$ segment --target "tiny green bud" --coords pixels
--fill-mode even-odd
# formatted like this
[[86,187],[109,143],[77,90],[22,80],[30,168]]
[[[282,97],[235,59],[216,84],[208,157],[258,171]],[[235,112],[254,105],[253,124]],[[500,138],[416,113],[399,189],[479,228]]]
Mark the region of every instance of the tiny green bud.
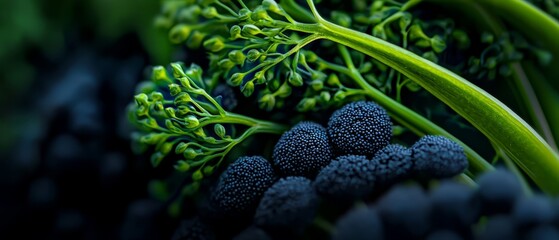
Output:
[[184,118],[185,127],[189,129],[197,127],[199,124],[199,120],[194,115],[190,115]]
[[264,84],[266,81],[265,72],[261,71],[257,72],[254,76],[254,78],[257,84]]
[[242,8],[244,9],[240,9],[238,13],[238,19],[241,20],[245,20],[251,17],[252,12],[248,9],[246,8]]
[[281,14],[284,12],[278,4],[273,0],[264,0],[262,3],[262,5],[265,9],[275,13]]
[[324,103],[326,103],[330,101],[331,97],[330,93],[326,91],[322,91],[320,94],[320,101]]
[[484,43],[490,44],[494,42],[494,38],[495,38],[493,34],[487,32],[483,32],[485,33],[482,33],[481,38],[481,42]]
[[190,163],[189,165],[186,161],[180,160],[175,164],[174,168],[178,171],[183,172],[187,172],[190,168]]
[[242,31],[241,27],[237,25],[233,25],[230,29],[229,32],[232,39],[237,39],[241,37],[241,33]]
[[192,6],[182,9],[178,14],[178,18],[180,22],[197,22],[198,20],[198,18],[201,12],[201,9],[199,5],[192,5]]
[[242,27],[242,33],[249,36],[254,36],[260,34],[261,32],[260,28],[252,24],[247,24]]
[[174,125],[173,121],[169,120],[171,119],[166,119],[165,122],[165,126],[166,126],[168,130],[172,131],[176,131],[177,129],[178,128]]
[[240,65],[243,64],[246,58],[242,51],[238,50],[234,50],[228,53],[228,58],[233,62],[236,64]]
[[180,142],[175,148],[175,153],[178,154],[184,153],[187,149],[188,145],[186,143],[182,142]]
[[253,81],[249,81],[245,83],[241,90],[244,96],[247,97],[251,96],[254,91],[254,85]]
[[260,107],[261,108],[266,110],[267,111],[272,111],[275,105],[275,98],[273,94],[266,94],[259,99]]
[[182,92],[182,91],[179,85],[173,83],[168,85],[171,96],[175,96]]
[[162,133],[149,133],[151,134],[147,134],[140,137],[140,142],[144,144],[153,145],[165,140],[167,135]]
[[163,66],[156,66],[152,68],[152,80],[155,82],[171,82],[171,80],[167,74],[167,72]]
[[197,136],[202,137],[202,138],[206,137],[206,134],[203,128],[196,128],[198,129],[194,129],[193,133]]
[[497,64],[498,64],[497,59],[496,57],[489,57],[485,59],[484,67],[488,69],[492,69],[496,68]]
[[188,103],[192,101],[192,99],[190,95],[186,93],[182,92],[176,96],[174,102],[175,105],[183,105]]
[[179,105],[177,109],[177,113],[180,115],[185,115],[191,112],[193,110],[189,107],[191,106],[183,105]]
[[221,138],[223,138],[226,134],[226,130],[224,126],[220,124],[215,124],[214,126],[214,130],[215,134]]
[[152,118],[149,118],[145,119],[139,122],[141,123],[145,126],[151,128],[158,128],[159,126],[156,120]]
[[171,142],[166,142],[162,144],[159,151],[164,155],[168,155],[171,151],[173,147],[173,143]]
[[203,179],[204,176],[201,170],[196,170],[192,175],[192,179],[195,181],[199,181]]
[[208,176],[212,174],[214,171],[214,167],[212,166],[207,166],[205,167],[204,167],[203,171],[204,175]]
[[191,36],[187,41],[187,47],[191,48],[192,49],[198,49],[202,43],[203,40],[206,36],[207,35],[199,31],[194,31],[191,35]]
[[217,37],[213,37],[203,42],[203,47],[212,52],[218,52],[224,49],[225,48],[225,44],[222,39],[223,38]]
[[191,160],[196,158],[199,154],[197,151],[191,148],[185,148],[187,149],[183,151],[183,155],[187,160]]
[[153,167],[157,167],[163,159],[166,156],[160,152],[156,152],[152,154],[150,160]]
[[216,8],[212,6],[210,6],[203,9],[201,14],[206,18],[211,19],[217,17],[219,14]]
[[439,53],[443,52],[446,48],[446,45],[445,41],[439,36],[437,35],[430,39],[431,43],[430,43],[432,48],[435,53]]
[[298,104],[296,108],[297,108],[298,111],[303,112],[310,111],[314,110],[314,109],[316,105],[316,99],[314,98],[303,98]]
[[341,102],[345,99],[346,95],[346,93],[344,91],[341,90],[337,91],[334,95],[334,99],[333,97],[334,102]]
[[181,65],[181,63],[177,62],[173,63],[171,63],[171,66],[173,70],[173,74],[174,78],[182,78],[186,76]]
[[340,25],[347,28],[351,26],[352,21],[351,17],[347,14],[343,12],[339,11],[332,11],[331,16],[333,21],[339,25]]
[[240,86],[242,83],[245,75],[242,73],[235,73],[229,77],[227,83],[231,86],[235,86],[233,87]]
[[147,116],[149,111],[149,108],[146,106],[140,106],[136,108],[135,114],[140,117],[141,116]]
[[407,129],[401,126],[397,125],[395,126],[393,126],[392,131],[392,135],[395,136],[399,136],[406,132],[407,130]]
[[192,30],[191,27],[185,24],[178,24],[171,29],[169,33],[169,38],[172,43],[178,44],[183,42],[188,39],[190,35]]
[[228,59],[223,59],[219,61],[218,64],[219,67],[224,70],[228,70],[234,67],[235,65],[235,64],[232,60]]
[[172,118],[176,118],[176,114],[175,109],[171,107],[167,107],[166,109],[165,107],[165,111],[167,115],[167,117]]
[[303,54],[304,55],[307,62],[312,63],[316,62],[318,60],[318,56],[314,52],[310,51],[304,51]]
[[136,94],[134,98],[137,105],[138,106],[145,106],[149,105],[148,100],[149,99],[148,97],[145,93]]
[[299,73],[292,71],[290,71],[288,75],[289,75],[288,78],[289,83],[293,85],[294,86],[298,87],[303,85],[303,81],[302,77]]
[[162,102],[160,101],[156,101],[158,102],[154,102],[154,106],[153,107],[155,111],[160,112],[164,110],[164,106]]
[[376,25],[373,29],[373,36],[377,37],[386,41],[387,37],[386,33],[384,29],[384,25],[378,24],[380,25]]
[[326,81],[328,85],[332,86],[336,86],[336,87],[341,85],[341,83],[337,75],[335,74],[330,74],[327,79],[327,81]]
[[311,85],[312,89],[316,91],[319,91],[323,89],[323,86],[324,84],[322,80],[313,80],[310,85]]
[[268,15],[267,10],[260,6],[254,9],[252,14],[251,15],[251,19],[255,21],[264,20],[272,20],[272,18]]
[[291,95],[292,89],[287,83],[285,83],[280,86],[280,87],[276,92],[277,95],[282,98],[285,98]]
[[247,59],[251,62],[253,62],[260,58],[261,53],[258,50],[254,49],[250,49],[252,50],[249,50],[247,54]]
[[153,101],[160,101],[164,100],[163,94],[159,92],[152,92],[150,95],[150,99]]

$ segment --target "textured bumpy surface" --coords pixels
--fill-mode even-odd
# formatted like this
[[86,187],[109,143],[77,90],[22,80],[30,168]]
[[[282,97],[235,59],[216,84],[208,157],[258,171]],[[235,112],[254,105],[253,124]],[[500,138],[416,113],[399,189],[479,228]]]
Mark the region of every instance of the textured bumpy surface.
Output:
[[223,211],[226,215],[235,216],[250,214],[257,204],[263,194],[274,182],[276,178],[272,165],[265,159],[259,156],[254,156],[250,157],[241,157],[227,168],[225,172],[221,175],[219,182],[213,196],[213,200],[219,209]]
[[374,165],[365,156],[353,155],[348,155],[344,156],[341,156],[324,168],[318,175],[314,183],[315,188],[320,195],[329,198],[339,199],[342,200],[363,197],[370,193],[374,190],[375,180],[375,172]]
[[307,225],[312,221],[315,215],[318,202],[318,197],[313,188],[309,179],[302,177],[287,177],[279,180],[266,191],[255,213],[254,221],[256,225],[273,232],[282,233],[301,233]]
[[428,176],[431,178],[444,178],[451,177],[463,172],[468,166],[468,161],[466,156],[462,147],[455,142],[442,136],[436,136],[428,135],[423,137],[419,140],[411,147],[412,155],[414,162],[414,169],[417,174],[424,176]]
[[328,136],[335,154],[338,155],[345,155],[349,154],[364,155],[368,157],[372,157],[379,150],[388,145],[392,134],[392,123],[386,111],[376,103],[364,101],[353,102],[346,105],[332,114],[328,123]]
[[410,176],[412,170],[413,164],[411,157],[411,151],[407,148],[400,145],[395,144],[391,144],[378,151],[372,160],[372,162],[375,166],[375,175],[377,178],[377,183],[381,185],[387,185],[406,178]]
[[278,168],[281,174],[285,176],[302,176],[310,178],[314,178],[318,172],[330,162],[332,158],[332,152],[327,138],[326,129],[319,124],[312,122],[301,122],[283,134],[274,149],[273,154],[274,163]]

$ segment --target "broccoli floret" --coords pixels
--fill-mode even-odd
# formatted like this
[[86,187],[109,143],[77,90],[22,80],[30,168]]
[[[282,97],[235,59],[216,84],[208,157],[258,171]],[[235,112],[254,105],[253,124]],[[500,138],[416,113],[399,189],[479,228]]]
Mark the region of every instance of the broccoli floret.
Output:
[[381,107],[375,103],[366,101],[351,102],[333,113],[328,122],[328,136],[333,149],[336,155],[346,155],[351,154],[360,155],[364,155],[368,157],[373,157],[376,152],[389,144],[392,132],[392,123],[386,111]]
[[466,170],[468,166],[467,158],[462,147],[453,141],[443,136],[426,135],[419,140],[411,147],[413,162],[414,160],[414,171],[420,176],[431,178],[448,178],[459,174]]
[[374,190],[375,178],[375,171],[374,166],[365,156],[353,155],[347,155],[345,156],[341,156],[322,169],[314,182],[314,186],[318,193],[322,196],[339,200],[350,200],[363,197],[370,193]]
[[354,240],[383,239],[383,227],[379,216],[376,210],[366,207],[354,209],[347,213],[339,219],[336,225],[332,238],[334,240],[341,240],[350,239]]
[[515,202],[522,194],[522,188],[519,181],[513,173],[498,168],[497,170],[485,173],[478,178],[478,194],[482,204],[482,214],[493,215],[491,214],[507,213],[511,210]]
[[437,188],[431,191],[430,196],[433,206],[432,214],[433,223],[436,228],[450,229],[463,234],[467,234],[470,230],[471,225],[475,223],[479,217],[480,207],[480,202],[474,189],[466,185],[451,181],[443,181]]
[[391,144],[378,151],[372,160],[372,162],[375,166],[375,175],[377,179],[377,183],[380,185],[388,185],[390,184],[406,178],[410,175],[413,166],[413,162],[411,158],[411,152],[409,149],[397,144]]
[[314,178],[318,172],[332,160],[332,151],[327,138],[326,129],[319,124],[312,122],[301,122],[283,134],[275,146],[273,153],[273,157],[274,163],[278,168],[281,174],[285,176],[302,176],[310,178]]
[[218,184],[213,194],[212,200],[218,209],[222,211],[225,215],[234,217],[251,215],[263,194],[274,182],[276,178],[272,165],[267,160],[260,156],[254,156],[250,157],[241,157],[227,168],[220,177]]
[[479,233],[476,239],[481,240],[508,239],[518,239],[513,220],[510,216],[504,215],[497,215],[490,218],[483,228]]
[[254,217],[254,221],[257,226],[279,235],[299,234],[303,232],[305,227],[312,222],[315,215],[318,203],[318,196],[313,188],[309,179],[302,177],[287,177],[279,180],[266,191],[259,204]]
[[419,186],[413,185],[410,186],[402,185],[395,186],[378,201],[377,207],[384,225],[388,239],[415,239],[425,236],[431,225],[431,216],[432,204],[430,200],[423,190]]
[[523,229],[533,227],[542,224],[551,223],[554,217],[554,213],[552,205],[550,200],[544,196],[538,195],[531,197],[527,197],[525,196],[520,198],[516,201],[512,212],[512,216],[515,222],[516,226]]
[[173,235],[172,240],[209,240],[216,239],[215,233],[213,231],[211,227],[207,225],[198,218],[195,218],[188,221],[183,221]]

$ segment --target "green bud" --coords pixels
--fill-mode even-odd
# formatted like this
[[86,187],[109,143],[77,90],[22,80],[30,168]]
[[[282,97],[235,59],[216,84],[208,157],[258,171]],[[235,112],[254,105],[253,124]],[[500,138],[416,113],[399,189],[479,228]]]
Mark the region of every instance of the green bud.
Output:
[[173,131],[177,131],[177,127],[174,124],[172,120],[168,119],[165,120],[165,125],[167,128],[169,130],[175,132]]
[[392,135],[395,136],[399,136],[406,132],[407,130],[407,129],[401,126],[397,125],[392,127]]
[[494,38],[495,38],[493,34],[487,32],[483,32],[485,33],[482,33],[481,38],[481,42],[484,43],[490,44],[494,42]]
[[314,110],[314,109],[316,105],[316,99],[314,98],[303,98],[298,104],[296,108],[297,108],[298,111],[303,112],[310,111]]
[[140,117],[143,116],[147,116],[149,111],[149,108],[145,106],[140,106],[136,108],[135,111],[136,116]]
[[330,93],[326,91],[322,91],[319,96],[321,102],[326,103],[330,101],[331,97]]
[[313,80],[310,85],[311,85],[312,89],[316,91],[319,91],[323,89],[323,85],[324,85],[323,81],[319,80]]
[[175,148],[175,153],[178,154],[184,153],[187,149],[188,145],[186,143],[182,142],[180,142]]
[[214,167],[212,166],[207,166],[205,167],[204,167],[203,171],[204,175],[208,176],[212,174],[214,171]]
[[254,85],[253,81],[249,81],[245,83],[241,90],[244,96],[247,97],[251,96],[254,91]]
[[177,161],[177,162],[174,167],[177,171],[182,172],[187,172],[190,168],[190,163],[189,165],[186,161],[181,160]]
[[206,137],[206,134],[203,128],[196,128],[198,129],[194,129],[193,133],[197,136],[202,137],[202,138]]
[[334,102],[341,102],[345,99],[346,95],[346,93],[344,91],[341,90],[337,91],[334,95],[334,99],[333,97]]
[[489,57],[485,59],[484,67],[488,69],[492,69],[496,68],[497,64],[498,64],[497,59],[496,57]]
[[387,38],[386,33],[384,29],[384,25],[379,25],[381,24],[377,25],[373,28],[373,36],[377,37],[381,39],[386,40]]
[[195,81],[199,81],[202,79],[202,75],[203,73],[202,69],[199,65],[192,63],[188,69],[187,67],[185,74],[193,80]]
[[197,151],[191,148],[185,148],[187,149],[183,151],[183,155],[187,160],[191,160],[196,158],[199,154]]
[[165,111],[167,115],[167,117],[172,118],[176,118],[176,114],[175,109],[171,107],[167,107],[166,109],[165,107]]
[[193,5],[191,6],[183,9],[178,13],[178,17],[177,17],[180,22],[198,22],[198,18],[201,12],[201,9],[199,5]]
[[312,63],[316,62],[318,60],[318,56],[314,52],[310,51],[304,51],[303,54],[304,55],[307,62]]
[[235,65],[235,63],[229,59],[223,59],[219,61],[218,64],[219,67],[224,70],[228,70],[234,67]]
[[178,24],[171,29],[169,33],[169,38],[172,43],[177,44],[181,43],[188,39],[190,35],[192,30],[191,27],[185,24]]
[[262,5],[265,9],[275,13],[281,14],[284,12],[278,4],[273,0],[264,0],[262,3]]
[[237,39],[242,37],[241,34],[242,30],[240,26],[236,25],[233,25],[230,29],[229,31],[231,39]]
[[277,95],[282,98],[285,98],[291,95],[292,89],[287,83],[285,83],[281,85],[281,86],[276,92]]
[[152,154],[150,159],[153,167],[157,167],[163,159],[166,156],[160,152],[156,152]]
[[339,11],[332,11],[331,16],[333,21],[339,25],[340,25],[347,28],[351,26],[352,21],[351,17],[347,14],[343,12]]
[[165,140],[167,137],[167,135],[162,133],[149,133],[151,134],[147,134],[140,137],[140,142],[144,144],[153,145]]
[[402,32],[406,31],[409,25],[411,24],[412,20],[412,15],[408,12],[403,12],[402,15],[399,20],[399,26]]
[[225,43],[224,43],[222,38],[220,37],[213,37],[203,42],[203,47],[212,52],[218,52],[224,49],[225,47]]
[[461,49],[465,49],[469,47],[470,45],[470,40],[467,33],[465,31],[459,30],[454,30],[452,34],[452,36],[457,43],[458,48]]
[[214,131],[217,136],[221,138],[223,138],[226,134],[226,130],[224,126],[220,124],[215,124],[214,127]]
[[196,170],[192,175],[192,179],[195,181],[199,181],[203,179],[204,175],[203,174],[200,170]]
[[261,53],[257,50],[256,49],[252,49],[248,51],[247,56],[248,61],[253,62],[260,58]]
[[245,20],[251,17],[252,13],[249,9],[245,8],[241,9],[240,9],[238,13],[238,19],[241,20]]
[[192,99],[190,95],[186,93],[182,92],[180,94],[175,97],[174,104],[177,105],[184,105],[192,101]]
[[152,68],[152,80],[155,82],[171,82],[171,80],[167,74],[167,72],[163,66],[156,66]]
[[302,77],[299,73],[292,71],[290,71],[288,75],[288,79],[289,83],[293,85],[294,86],[298,87],[303,85],[303,81]]
[[174,78],[182,78],[186,77],[186,74],[185,74],[181,65],[181,63],[177,62],[173,63],[171,63],[171,66],[173,70],[173,74]]
[[246,58],[242,51],[238,50],[234,50],[228,53],[228,58],[233,62],[236,64],[241,65],[243,64]]
[[147,95],[145,93],[142,93],[135,95],[134,98],[137,106],[147,106],[149,105],[148,100],[149,99]]
[[203,9],[201,14],[206,18],[211,19],[217,17],[219,14],[216,8],[212,6],[210,6]]
[[160,112],[164,110],[164,106],[162,102],[161,101],[157,101],[156,103],[155,101],[153,107],[155,111]]
[[233,87],[240,86],[242,83],[245,75],[242,73],[235,73],[229,77],[228,81],[226,82],[231,86],[235,86]]
[[179,85],[173,83],[168,85],[171,96],[175,96],[182,92],[182,91]]
[[443,52],[446,48],[446,44],[445,41],[439,36],[437,35],[430,39],[431,43],[431,46],[433,50],[435,53],[439,53]]
[[253,36],[260,34],[261,32],[260,28],[252,24],[247,24],[242,27],[242,32],[244,35]]
[[194,115],[190,115],[184,118],[185,127],[189,129],[191,129],[197,127],[199,124],[199,120]]
[[255,21],[264,20],[274,20],[268,15],[267,10],[260,6],[254,9],[252,14],[251,15],[251,19]]
[[191,36],[187,41],[187,47],[191,48],[192,49],[198,49],[201,45],[203,40],[206,36],[207,35],[199,31],[194,31],[191,35]]
[[174,144],[171,142],[166,142],[161,145],[159,150],[162,154],[166,156],[167,155],[171,152],[172,149]]
[[159,128],[159,126],[156,120],[152,118],[149,118],[145,119],[139,122],[142,124],[147,127],[152,128]]
[[179,105],[177,108],[177,113],[180,115],[185,115],[191,112],[192,110],[190,106],[184,105]]
[[163,94],[159,92],[152,92],[150,95],[150,99],[153,101],[160,101],[164,100]]
[[330,74],[327,79],[327,84],[331,86],[335,86],[336,87],[341,85],[341,83],[337,75],[335,74]]
[[275,105],[275,98],[273,94],[266,94],[259,99],[260,107],[261,108],[266,110],[267,111],[272,111]]
[[257,84],[262,84],[266,83],[266,81],[265,72],[261,71],[257,72],[254,76],[254,78]]

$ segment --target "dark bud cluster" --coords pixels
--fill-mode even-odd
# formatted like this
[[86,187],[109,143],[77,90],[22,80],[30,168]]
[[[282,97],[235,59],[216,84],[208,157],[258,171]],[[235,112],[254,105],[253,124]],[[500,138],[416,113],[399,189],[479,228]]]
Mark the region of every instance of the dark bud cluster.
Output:
[[456,143],[449,139],[441,136],[433,136],[429,135],[423,137],[412,146],[411,148],[413,160],[415,164],[414,169],[417,174],[423,175],[434,178],[445,178],[454,176],[464,171],[468,166],[468,162],[466,156],[462,147]]
[[314,182],[314,185],[317,191],[323,196],[335,199],[354,199],[361,198],[369,194],[374,190],[375,182],[375,175],[374,166],[365,156],[353,155],[346,155],[339,157],[324,168],[321,171]]

